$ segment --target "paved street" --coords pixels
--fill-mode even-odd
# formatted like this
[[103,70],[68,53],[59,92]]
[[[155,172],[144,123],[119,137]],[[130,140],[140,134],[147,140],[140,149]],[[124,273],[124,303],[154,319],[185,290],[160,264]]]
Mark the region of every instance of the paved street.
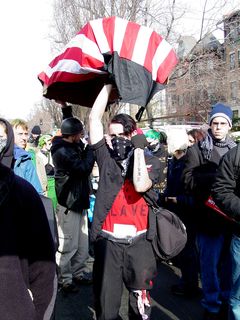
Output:
[[[178,281],[178,269],[163,263],[159,265],[158,271],[158,275],[154,282],[154,286],[151,294],[153,307],[152,308],[151,320],[202,320],[203,316],[203,311],[198,298],[188,299],[172,295],[169,288]],[[55,320],[87,320],[94,319],[94,314],[92,290],[92,286],[81,285],[79,293],[66,296],[63,296],[60,290],[57,297],[55,315]],[[127,292],[124,292],[121,310],[121,316],[123,320],[127,320]]]

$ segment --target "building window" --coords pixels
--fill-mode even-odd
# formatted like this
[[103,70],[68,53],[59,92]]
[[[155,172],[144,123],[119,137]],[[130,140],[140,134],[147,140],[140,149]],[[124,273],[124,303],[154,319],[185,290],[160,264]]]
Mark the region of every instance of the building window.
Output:
[[230,83],[230,90],[231,100],[235,100],[237,97],[237,83],[238,82],[234,81]]
[[183,95],[179,95],[179,106],[183,106],[184,102],[184,98]]
[[235,69],[235,53],[233,53],[229,54],[230,69],[231,70]]

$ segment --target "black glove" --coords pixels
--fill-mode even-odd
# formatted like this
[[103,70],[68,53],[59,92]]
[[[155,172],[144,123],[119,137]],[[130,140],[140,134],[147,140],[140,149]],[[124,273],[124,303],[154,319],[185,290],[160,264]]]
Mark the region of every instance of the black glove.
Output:
[[147,142],[146,138],[144,134],[138,134],[134,136],[131,139],[132,145],[133,143],[134,148],[138,148],[143,149],[147,146],[148,146],[148,140]]
[[67,105],[64,107],[62,107],[62,111],[63,119],[65,119],[73,117],[72,111],[72,107],[71,105]]

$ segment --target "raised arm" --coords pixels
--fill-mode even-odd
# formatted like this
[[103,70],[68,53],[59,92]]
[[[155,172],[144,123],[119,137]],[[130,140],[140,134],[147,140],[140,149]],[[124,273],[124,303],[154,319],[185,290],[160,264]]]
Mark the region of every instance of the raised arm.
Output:
[[89,117],[89,126],[90,140],[91,144],[94,144],[100,141],[103,137],[103,130],[102,119],[108,100],[112,87],[111,83],[106,85],[105,84],[96,99],[91,110]]

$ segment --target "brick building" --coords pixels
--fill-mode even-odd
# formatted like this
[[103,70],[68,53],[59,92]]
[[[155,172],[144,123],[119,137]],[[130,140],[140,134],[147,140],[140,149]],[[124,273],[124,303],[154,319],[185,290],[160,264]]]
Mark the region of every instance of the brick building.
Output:
[[[163,117],[167,117],[169,123],[183,124],[208,122],[208,116],[212,106],[218,101],[222,101],[232,106],[235,118],[240,117],[240,10],[237,11],[223,17],[224,38],[224,42],[220,43],[212,33],[207,34],[199,43],[192,37],[181,37],[178,42],[178,54],[180,61],[166,89],[166,103]],[[157,113],[163,113],[162,110]]]

